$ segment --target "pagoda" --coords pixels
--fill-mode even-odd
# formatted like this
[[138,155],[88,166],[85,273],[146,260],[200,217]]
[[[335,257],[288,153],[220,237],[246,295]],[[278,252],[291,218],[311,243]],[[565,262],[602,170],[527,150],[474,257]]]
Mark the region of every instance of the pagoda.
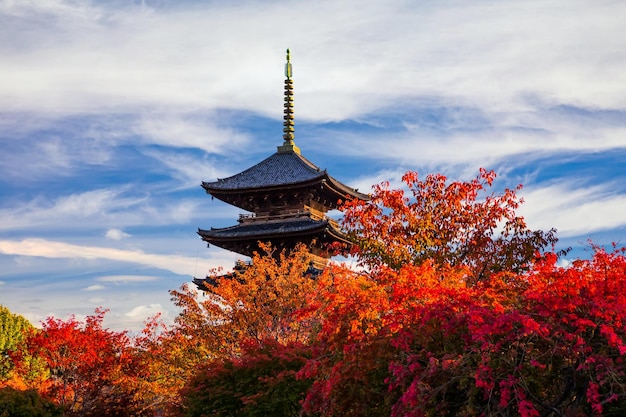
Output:
[[[212,182],[203,182],[202,187],[215,198],[249,212],[239,216],[238,224],[223,228],[199,229],[198,234],[208,243],[250,257],[259,249],[259,242],[270,242],[279,252],[284,249],[288,251],[300,243],[307,245],[311,253],[312,266],[318,270],[323,269],[331,255],[327,249],[329,244],[337,244],[347,249],[352,243],[341,230],[337,222],[327,216],[327,212],[337,208],[340,201],[353,199],[368,200],[369,196],[345,185],[331,176],[304,157],[294,142],[294,120],[292,68],[288,49],[285,70],[283,144],[277,147],[277,152],[255,165],[235,175]],[[196,283],[201,289],[207,280],[196,279]]]

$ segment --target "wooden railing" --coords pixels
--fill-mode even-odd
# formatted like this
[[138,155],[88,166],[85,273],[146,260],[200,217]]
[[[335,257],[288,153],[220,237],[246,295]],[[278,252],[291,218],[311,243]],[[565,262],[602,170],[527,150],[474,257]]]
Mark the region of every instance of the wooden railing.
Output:
[[334,226],[339,227],[338,222],[330,218],[319,212],[315,212],[304,209],[290,209],[281,211],[279,214],[267,215],[258,215],[254,213],[239,214],[239,222],[243,223],[255,221],[262,221],[277,220],[294,217],[308,217],[314,220],[326,220]]

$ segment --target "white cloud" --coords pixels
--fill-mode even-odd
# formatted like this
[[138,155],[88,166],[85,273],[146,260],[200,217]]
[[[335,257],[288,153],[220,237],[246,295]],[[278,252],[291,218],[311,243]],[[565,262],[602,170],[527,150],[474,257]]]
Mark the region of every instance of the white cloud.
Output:
[[113,240],[121,240],[123,239],[131,236],[130,234],[126,233],[119,229],[110,229],[106,231],[105,237],[106,237]]
[[157,160],[166,167],[170,169],[170,174],[176,178],[182,183],[181,186],[186,188],[199,187],[201,180],[212,181],[218,178],[223,178],[233,174],[233,170],[228,171],[228,167],[223,164],[218,163],[214,160],[205,156],[201,157],[170,152],[164,152],[152,150],[146,150],[145,154]]
[[524,199],[524,203],[517,212],[524,216],[531,228],[547,230],[553,227],[557,229],[559,237],[583,236],[598,231],[613,229],[626,226],[626,195],[616,194],[613,187],[609,184],[596,186],[586,186],[580,181],[572,180],[565,182],[551,184],[544,186],[529,187],[522,190],[521,195]]
[[388,132],[374,135],[351,133],[340,138],[334,147],[344,155],[351,155],[359,158],[395,161],[406,166],[461,165],[471,166],[474,170],[481,166],[491,168],[506,164],[509,168],[519,166],[550,154],[555,155],[570,152],[599,152],[617,149],[626,149],[626,127],[619,127],[599,129],[580,128],[576,133],[572,127],[551,133],[544,130],[518,129],[514,126],[491,127],[482,131],[469,131],[438,133],[415,127],[409,127],[408,131],[390,136]]
[[164,321],[167,324],[172,324],[173,320],[169,310],[158,303],[151,303],[149,304],[138,305],[124,313],[117,315],[116,319],[117,323],[124,328],[141,329],[146,320],[159,314],[159,319]]
[[[20,241],[0,240],[0,253],[11,255],[33,256],[51,258],[103,259],[108,259],[146,265],[171,271],[178,274],[190,275],[199,270],[206,271],[217,265],[210,265],[206,260],[176,255],[165,255],[145,253],[139,250],[125,250],[103,247],[72,245],[67,243],[40,239],[25,239]],[[132,279],[125,277],[126,282]]]
[[102,285],[91,285],[82,289],[84,290],[82,291],[98,291],[106,289],[106,287]]
[[155,281],[159,279],[159,278],[153,276],[133,275],[116,275],[114,276],[105,276],[96,278],[97,281],[106,282],[122,283],[135,282],[144,282]]
[[[38,229],[42,227],[53,228],[61,225],[65,229],[94,228],[109,228],[105,235],[108,239],[119,240],[129,236],[117,227],[124,226],[168,224],[180,224],[202,215],[197,206],[206,201],[199,186],[197,199],[182,198],[180,199],[156,200],[164,197],[166,192],[170,192],[171,188],[164,191],[160,189],[153,190],[159,195],[153,196],[147,189],[134,194],[138,190],[131,190],[129,186],[117,187],[92,190],[59,197],[51,202],[42,196],[37,197],[17,207],[0,208],[0,230]],[[201,178],[195,183],[199,185]],[[160,186],[167,188],[168,184]]]
[[68,215],[80,217],[87,217],[96,214],[101,214],[108,209],[113,209],[130,205],[136,205],[139,200],[135,199],[129,200],[126,199],[122,200],[117,198],[121,193],[122,189],[101,189],[99,190],[88,191],[78,194],[73,194],[65,197],[59,198],[51,209],[53,213],[58,213],[64,215]]
[[7,230],[59,223],[63,223],[66,227],[79,225],[82,220],[97,217],[102,220],[109,212],[134,206],[144,201],[144,197],[125,198],[121,195],[125,189],[119,188],[100,189],[62,196],[51,202],[41,197],[35,198],[16,209],[8,208],[0,209],[0,228]]
[[135,320],[140,319],[144,320],[149,317],[163,311],[163,307],[159,304],[152,304],[148,305],[142,305],[134,307],[133,309],[123,314],[125,317],[131,319]]
[[134,132],[141,137],[145,142],[175,147],[198,148],[210,153],[223,153],[226,144],[230,147],[244,147],[249,140],[248,136],[233,129],[220,127],[214,122],[207,119],[206,114],[201,118],[169,113],[145,115],[133,128]]

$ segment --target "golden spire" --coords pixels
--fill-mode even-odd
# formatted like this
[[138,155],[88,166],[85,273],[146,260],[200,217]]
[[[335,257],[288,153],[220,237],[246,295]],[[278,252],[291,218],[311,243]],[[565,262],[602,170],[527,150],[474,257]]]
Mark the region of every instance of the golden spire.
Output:
[[278,153],[293,152],[300,153],[299,149],[294,142],[294,125],[293,102],[293,89],[292,70],[292,66],[290,60],[290,51],[288,48],[286,52],[285,76],[284,105],[284,120],[283,124],[284,128],[283,130],[284,134],[283,137],[284,141],[283,145],[278,147]]

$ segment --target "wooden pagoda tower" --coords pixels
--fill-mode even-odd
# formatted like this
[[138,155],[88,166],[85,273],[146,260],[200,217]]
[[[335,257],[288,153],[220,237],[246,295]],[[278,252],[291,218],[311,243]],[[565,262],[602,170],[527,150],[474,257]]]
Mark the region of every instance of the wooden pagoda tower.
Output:
[[[339,243],[348,247],[351,243],[340,229],[338,223],[325,215],[329,210],[336,209],[340,200],[360,199],[367,200],[368,196],[343,184],[302,156],[300,150],[294,142],[293,83],[289,49],[287,51],[287,61],[285,67],[284,115],[283,144],[277,147],[277,152],[255,165],[235,175],[212,182],[203,182],[202,187],[213,197],[249,212],[241,215],[236,225],[224,228],[199,229],[198,234],[208,243],[249,257],[259,250],[259,242],[269,242],[278,250],[294,248],[297,243],[301,242],[307,245],[312,255],[312,267],[322,270],[331,256],[325,248],[328,244]],[[195,283],[202,289],[207,280],[195,279]]]

